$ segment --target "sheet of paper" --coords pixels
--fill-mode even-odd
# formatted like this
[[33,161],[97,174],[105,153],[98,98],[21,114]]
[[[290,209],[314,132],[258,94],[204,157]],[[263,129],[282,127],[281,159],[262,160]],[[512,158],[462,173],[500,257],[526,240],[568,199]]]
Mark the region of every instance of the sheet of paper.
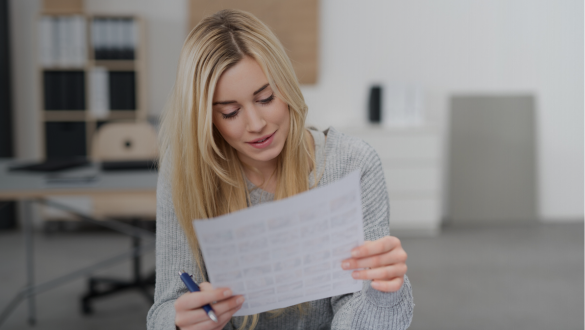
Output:
[[352,271],[342,271],[341,261],[350,257],[350,250],[364,242],[359,171],[354,171],[341,180],[286,199],[262,204],[210,220],[193,220],[210,281],[214,287],[230,287],[234,294],[242,294],[247,299],[235,316],[249,315],[310,301],[358,291],[362,289],[362,282],[351,278]]

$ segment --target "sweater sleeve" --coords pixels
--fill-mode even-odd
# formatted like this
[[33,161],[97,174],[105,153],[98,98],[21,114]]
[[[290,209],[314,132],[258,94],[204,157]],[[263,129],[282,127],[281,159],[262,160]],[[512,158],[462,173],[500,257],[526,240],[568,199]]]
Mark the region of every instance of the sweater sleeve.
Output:
[[174,304],[175,300],[187,291],[178,274],[182,270],[193,274],[194,280],[199,283],[203,281],[203,277],[196,265],[186,237],[177,219],[173,203],[169,169],[164,164],[159,171],[157,187],[156,247],[156,280],[154,302],[147,315],[147,328],[153,330],[175,330],[175,315]]
[[[334,316],[331,329],[407,329],[412,321],[413,307],[413,299],[411,286],[407,276],[405,276],[403,285],[398,291],[389,293],[379,291],[372,288],[369,281],[364,281],[362,290],[355,293],[330,298]],[[390,234],[389,224],[390,206],[381,162],[375,150],[364,142],[360,141],[358,145],[361,150],[358,157],[352,157],[355,161],[352,166],[352,162],[348,162],[348,167],[359,167],[361,171],[361,181],[362,203],[365,236],[366,240],[375,240]],[[347,168],[348,172],[354,168]]]

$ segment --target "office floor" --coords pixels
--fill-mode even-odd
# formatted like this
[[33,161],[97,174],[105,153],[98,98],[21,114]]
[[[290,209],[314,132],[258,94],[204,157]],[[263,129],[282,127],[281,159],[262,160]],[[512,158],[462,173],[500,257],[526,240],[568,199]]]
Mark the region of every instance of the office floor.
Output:
[[[487,228],[445,228],[438,237],[402,237],[403,244],[409,255],[408,266],[416,305],[411,329],[457,330],[470,329],[584,329],[584,255],[583,224],[559,224]],[[80,315],[78,299],[85,288],[83,279],[39,295],[37,299],[38,321],[36,329],[145,329],[145,317],[149,307],[144,298],[137,293],[128,293],[103,299],[95,303],[95,314],[88,316]],[[127,238],[105,232],[62,232],[49,235],[41,233],[36,234],[37,281],[51,279],[59,274],[107,257],[129,247],[130,243]],[[0,310],[24,283],[24,253],[20,231],[0,232]],[[0,329],[33,329],[26,324],[26,306],[21,304]],[[98,273],[102,275],[130,276],[130,264],[123,263]],[[153,252],[145,257],[144,270],[150,269],[154,263]]]

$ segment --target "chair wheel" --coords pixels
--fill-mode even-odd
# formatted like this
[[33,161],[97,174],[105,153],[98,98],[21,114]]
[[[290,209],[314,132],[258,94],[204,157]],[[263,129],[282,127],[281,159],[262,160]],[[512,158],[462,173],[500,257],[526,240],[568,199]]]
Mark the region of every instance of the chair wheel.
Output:
[[82,313],[85,315],[89,315],[93,313],[93,309],[90,304],[89,301],[82,301],[81,308],[82,306]]

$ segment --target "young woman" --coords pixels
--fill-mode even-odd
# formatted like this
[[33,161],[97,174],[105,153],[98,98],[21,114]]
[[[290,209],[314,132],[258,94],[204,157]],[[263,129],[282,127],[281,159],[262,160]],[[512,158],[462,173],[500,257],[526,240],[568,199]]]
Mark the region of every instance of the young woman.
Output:
[[[181,52],[176,82],[162,121],[160,170],[157,194],[157,279],[154,304],[148,314],[148,329],[228,329],[241,328],[274,329],[406,329],[411,321],[413,304],[410,284],[406,275],[406,254],[397,238],[389,236],[389,202],[380,161],[375,151],[363,141],[345,135],[332,128],[322,132],[305,129],[307,109],[291,64],[282,46],[270,29],[248,12],[224,10],[202,20],[189,34]],[[360,170],[365,243],[352,251],[352,257],[335,266],[348,270],[366,268],[352,272],[352,277],[363,280],[363,289],[355,293],[304,303],[297,306],[246,317],[231,317],[243,305],[244,297],[234,296],[228,288],[215,288],[206,282],[206,271],[192,223],[192,219],[205,219],[236,211],[263,202],[285,198],[335,181],[355,170]],[[194,279],[201,284],[202,292],[188,293],[177,273],[182,269],[194,275]],[[219,323],[212,322],[201,307],[211,303]]]

